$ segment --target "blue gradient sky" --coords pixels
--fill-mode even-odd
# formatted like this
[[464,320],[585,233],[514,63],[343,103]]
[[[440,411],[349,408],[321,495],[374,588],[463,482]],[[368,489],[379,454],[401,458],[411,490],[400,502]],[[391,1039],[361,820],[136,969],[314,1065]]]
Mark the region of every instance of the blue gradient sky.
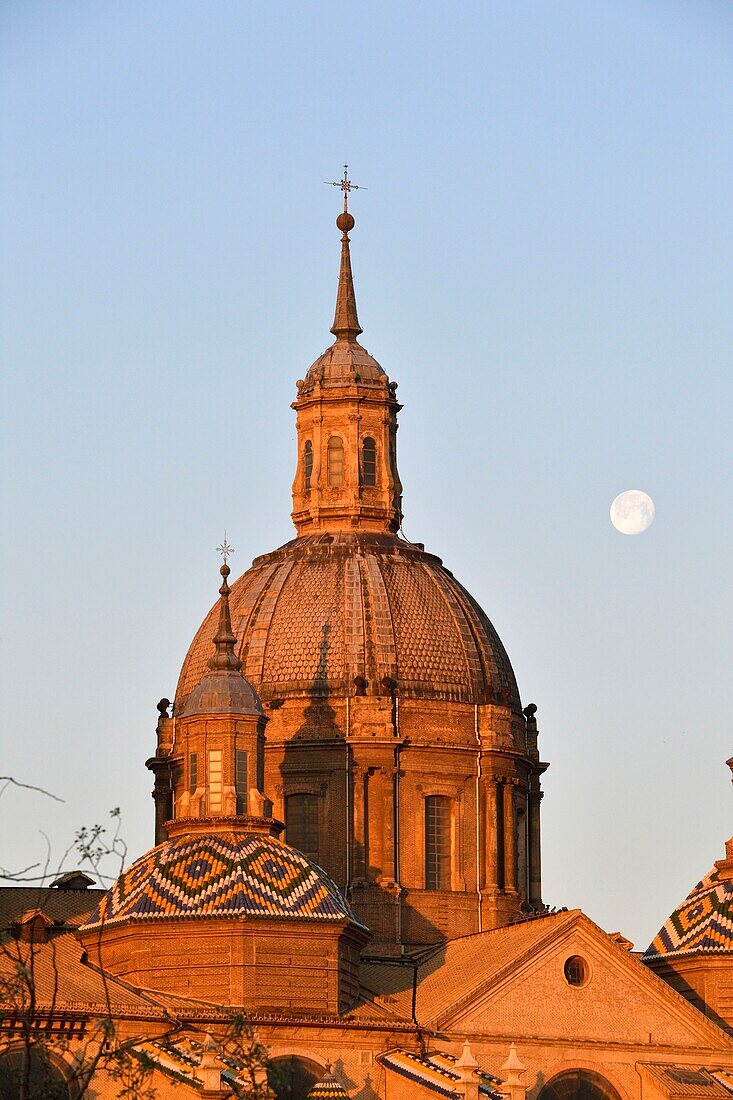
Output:
[[[45,829],[57,859],[76,830],[121,805],[131,856],[152,844],[153,809],[144,761],[153,751],[157,698],[171,694],[189,641],[217,591],[217,546],[227,526],[237,576],[255,555],[287,541],[294,454],[293,385],[328,342],[338,262],[337,193],[322,185],[348,160],[357,183],[352,253],[364,342],[401,386],[400,460],[408,537],[437,553],[484,605],[508,648],[525,702],[537,701],[543,756],[551,761],[543,806],[545,897],[552,904],[580,905],[607,930],[619,928],[643,947],[668,913],[721,854],[733,817],[726,757],[733,753],[727,717],[731,662],[731,251],[733,7],[724,0],[543,0],[461,4],[166,2],[24,2],[0,10],[2,424],[1,637],[2,771],[52,789],[65,804],[7,790],[0,802],[1,864],[21,865],[43,856]],[[623,537],[609,524],[609,501],[625,488],[642,488],[656,500],[656,522],[643,537]]]

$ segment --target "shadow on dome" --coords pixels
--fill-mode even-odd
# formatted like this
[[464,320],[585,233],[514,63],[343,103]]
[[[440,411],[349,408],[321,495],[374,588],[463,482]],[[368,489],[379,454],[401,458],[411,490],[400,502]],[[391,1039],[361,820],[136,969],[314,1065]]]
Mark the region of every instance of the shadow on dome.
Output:
[[325,623],[322,628],[322,634],[318,650],[318,666],[309,693],[309,702],[303,712],[303,724],[296,729],[295,738],[337,738],[343,741],[343,735],[336,721],[336,714],[329,701],[331,691],[328,680],[329,637],[332,629],[330,623]]

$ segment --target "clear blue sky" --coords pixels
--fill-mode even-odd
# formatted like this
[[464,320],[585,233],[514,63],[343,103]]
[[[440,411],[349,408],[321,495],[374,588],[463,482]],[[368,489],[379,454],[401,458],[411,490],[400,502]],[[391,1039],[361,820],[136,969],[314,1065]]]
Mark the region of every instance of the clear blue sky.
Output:
[[[543,756],[551,761],[543,806],[545,897],[551,904],[581,905],[593,919],[642,945],[713,861],[733,828],[733,798],[724,761],[733,751],[728,725],[731,659],[731,443],[732,63],[733,7],[725,0],[555,0],[449,3],[38,2],[22,0],[0,10],[2,449],[2,764],[0,771],[52,789],[65,804],[8,790],[0,802],[1,863],[19,865],[40,857],[46,830],[57,858],[76,830],[121,805],[131,856],[152,843],[153,809],[144,761],[153,751],[157,699],[172,692],[189,640],[216,594],[217,544],[228,527],[235,573],[290,537],[294,384],[328,342],[337,273],[336,192],[323,186],[348,159],[355,182],[353,258],[364,343],[401,387],[400,459],[408,536],[438,553],[481,602],[507,645],[525,702],[537,701]],[[658,515],[646,535],[624,538],[609,525],[609,501],[627,487],[651,493]]]

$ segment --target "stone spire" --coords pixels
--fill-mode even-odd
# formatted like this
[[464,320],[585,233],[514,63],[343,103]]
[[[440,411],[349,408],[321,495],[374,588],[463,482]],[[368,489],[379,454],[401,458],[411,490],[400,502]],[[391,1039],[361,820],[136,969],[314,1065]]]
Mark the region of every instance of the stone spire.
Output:
[[350,242],[348,234],[354,227],[355,221],[347,208],[347,192],[344,190],[344,210],[336,219],[337,228],[342,231],[341,246],[341,259],[334,321],[330,331],[341,341],[354,344],[358,336],[362,331],[358,319],[350,256]]
[[241,671],[242,663],[235,653],[234,648],[236,637],[232,630],[229,603],[230,590],[227,579],[231,571],[225,559],[220,571],[223,581],[219,591],[221,598],[219,608],[219,619],[217,632],[214,638],[215,651],[207,663],[212,671]]
[[299,535],[328,530],[353,530],[397,533],[402,520],[402,488],[397,469],[397,412],[402,408],[396,398],[397,386],[357,339],[362,330],[358,320],[350,256],[349,232],[354,226],[354,218],[348,210],[348,192],[358,186],[351,183],[345,167],[343,180],[334,184],[344,191],[344,208],[335,221],[342,234],[340,267],[335,314],[332,329],[336,341],[312,364],[304,379],[297,382],[298,396],[292,406],[297,413],[298,461],[293,486],[293,519]]
[[225,537],[222,547],[217,548],[225,559],[220,569],[222,583],[219,589],[220,597],[217,630],[213,640],[215,650],[208,661],[208,669],[192,690],[186,701],[184,710],[180,717],[204,713],[231,714],[250,714],[261,718],[263,714],[261,703],[254,688],[242,673],[243,664],[235,652],[237,638],[232,629],[229,601],[230,589],[227,581],[231,571],[226,558],[234,551],[228,544]]

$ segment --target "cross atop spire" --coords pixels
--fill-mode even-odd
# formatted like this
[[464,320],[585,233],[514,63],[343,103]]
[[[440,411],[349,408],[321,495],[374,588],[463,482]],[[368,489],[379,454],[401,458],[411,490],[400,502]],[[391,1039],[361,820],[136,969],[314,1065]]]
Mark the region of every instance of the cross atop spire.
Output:
[[348,210],[347,200],[349,191],[361,188],[348,179],[348,166],[344,164],[344,175],[341,181],[332,183],[332,186],[340,187],[344,195],[344,210],[336,219],[336,226],[342,233],[341,260],[335,314],[331,332],[341,341],[356,343],[356,339],[362,331],[358,320],[350,256],[350,245],[348,233],[355,226],[355,220]]
[[227,565],[228,557],[232,555],[235,551],[234,548],[229,545],[227,541],[226,528],[225,530],[223,543],[215,549],[222,555],[224,565]]
[[228,577],[231,571],[227,563],[227,558],[234,550],[228,544],[225,536],[222,546],[216,549],[224,556],[224,563],[219,570],[223,580],[219,592],[221,597],[219,609],[219,616],[217,632],[214,638],[215,651],[209,661],[209,668],[213,671],[221,670],[226,671],[240,671],[242,667],[242,662],[236,655],[234,648],[237,639],[232,630],[229,603],[230,589],[228,583]]
[[366,189],[361,185],[357,185],[350,180],[348,176],[348,165],[344,163],[344,173],[343,178],[339,181],[326,181],[328,185],[340,188],[344,195],[344,213],[348,213],[348,194],[351,190]]

